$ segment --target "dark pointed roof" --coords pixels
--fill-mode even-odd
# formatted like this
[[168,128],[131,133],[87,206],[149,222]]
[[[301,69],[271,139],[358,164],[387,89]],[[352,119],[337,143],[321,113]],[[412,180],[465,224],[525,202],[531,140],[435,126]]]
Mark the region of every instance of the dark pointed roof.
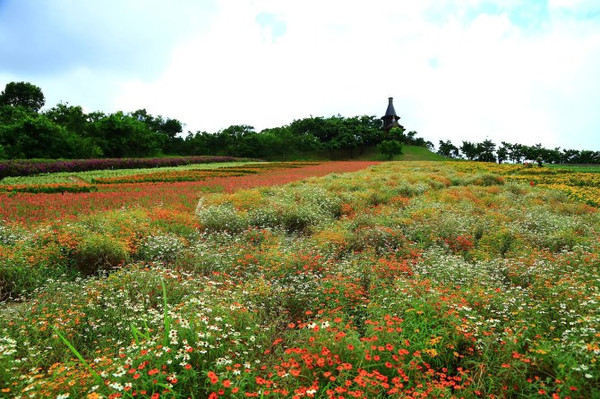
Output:
[[389,97],[388,99],[389,101],[388,106],[386,112],[384,116],[397,116],[396,112],[393,105],[393,97]]
[[389,96],[388,100],[389,100],[387,109],[385,115],[381,118],[383,121],[383,130],[388,131],[394,127],[400,127],[398,121],[400,117],[396,115],[396,112],[393,105],[393,98]]

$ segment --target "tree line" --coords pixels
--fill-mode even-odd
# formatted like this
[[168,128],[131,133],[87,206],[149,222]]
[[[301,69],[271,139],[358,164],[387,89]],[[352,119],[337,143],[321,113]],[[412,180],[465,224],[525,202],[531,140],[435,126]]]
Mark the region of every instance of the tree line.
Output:
[[[82,107],[61,103],[43,111],[45,98],[40,88],[28,82],[9,82],[0,96],[0,159],[42,159],[139,158],[165,155],[188,156],[200,155],[246,157],[270,159],[292,159],[308,154],[320,153],[331,158],[340,157],[354,157],[375,146],[389,159],[401,153],[403,144],[421,146],[433,149],[433,143],[418,137],[415,131],[406,131],[402,125],[387,132],[382,130],[381,118],[366,115],[350,117],[335,116],[327,117],[312,117],[296,120],[285,126],[265,129],[258,132],[250,125],[233,125],[217,132],[200,131],[183,133],[183,124],[176,119],[154,116],[143,109],[128,113],[121,111],[110,114],[99,112],[84,113]],[[532,146],[502,142],[499,146],[487,139],[481,142],[462,141],[461,146],[456,146],[449,140],[440,140],[437,153],[445,157],[490,162],[507,162],[520,163],[527,159],[550,163],[590,164],[600,162],[600,151],[546,148],[539,144]]]
[[596,164],[600,163],[600,151],[583,150],[563,149],[559,147],[548,149],[539,144],[531,146],[515,143],[502,142],[498,147],[492,140],[487,139],[479,143],[467,141],[463,141],[459,147],[455,146],[450,140],[440,140],[437,153],[448,158],[463,159],[476,161],[504,163],[503,162],[521,163],[526,160],[536,161],[540,163],[563,164]]
[[[0,159],[63,158],[67,159],[145,157],[164,155],[207,155],[264,158],[285,158],[304,153],[322,152],[330,156],[354,157],[369,148],[390,139],[390,135],[381,130],[381,120],[374,116],[343,117],[339,115],[330,117],[311,117],[293,121],[289,125],[257,131],[250,125],[233,125],[217,132],[199,131],[182,135],[183,124],[175,119],[151,115],[144,109],[127,113],[120,111],[110,114],[99,112],[85,113],[81,107],[62,103],[43,111],[45,98],[40,88],[28,82],[10,82],[0,96]],[[416,136],[416,131],[406,132],[402,127],[393,138],[408,144],[427,146],[432,144]]]
[[397,140],[409,145],[426,146],[432,144],[417,136],[415,131],[405,132],[404,128],[400,127],[394,136],[382,130],[381,120],[375,116],[364,116],[344,117],[339,115],[328,117],[312,117],[296,120],[285,126],[265,129],[259,132],[255,131],[252,126],[244,125],[234,125],[215,133],[202,132],[190,133],[183,142],[182,153],[188,154],[229,155],[239,157],[255,157],[262,158],[281,157],[285,158],[296,154],[322,152],[331,158],[339,156],[352,158],[365,152],[367,148],[376,146],[387,140]]
[[40,88],[27,82],[10,82],[0,96],[0,158],[8,159],[55,158],[96,158],[101,157],[112,158],[153,156],[165,152],[170,152],[178,143],[177,134],[182,131],[182,124],[174,119],[152,116],[142,109],[128,114],[121,111],[111,114],[100,112],[85,113],[82,107],[61,103],[45,111],[40,111],[45,103],[45,98]]

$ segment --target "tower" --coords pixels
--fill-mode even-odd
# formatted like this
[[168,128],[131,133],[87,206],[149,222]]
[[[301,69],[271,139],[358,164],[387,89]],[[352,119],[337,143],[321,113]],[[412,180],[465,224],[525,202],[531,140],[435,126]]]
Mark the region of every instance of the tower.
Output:
[[383,121],[383,130],[389,133],[390,129],[394,127],[400,127],[398,121],[400,118],[396,113],[393,104],[393,97],[388,97],[388,106],[385,115],[381,118]]

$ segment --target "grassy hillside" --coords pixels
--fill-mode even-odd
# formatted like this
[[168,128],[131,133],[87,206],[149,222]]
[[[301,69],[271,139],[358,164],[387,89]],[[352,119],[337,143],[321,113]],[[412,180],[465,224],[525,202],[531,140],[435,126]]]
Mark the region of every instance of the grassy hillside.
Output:
[[[396,157],[392,160],[399,161],[443,161],[448,159],[435,153],[424,147],[414,146],[409,146],[405,145],[403,149],[403,154]],[[385,157],[380,154],[376,154],[378,159],[385,160]]]
[[[351,160],[370,161],[387,161],[386,157],[380,153],[376,146],[372,146],[366,148],[361,155],[358,150],[351,158],[347,151],[335,151],[331,153],[328,151],[288,154],[285,156],[279,156],[268,159],[270,161],[287,161],[310,160],[342,160],[347,161]],[[403,149],[403,154],[398,156],[394,157],[393,161],[442,161],[447,159],[423,147],[405,145]]]

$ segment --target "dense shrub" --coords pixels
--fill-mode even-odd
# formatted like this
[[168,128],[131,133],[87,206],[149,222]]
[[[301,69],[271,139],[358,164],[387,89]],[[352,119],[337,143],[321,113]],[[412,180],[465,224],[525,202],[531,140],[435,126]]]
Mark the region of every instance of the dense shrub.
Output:
[[[196,216],[204,229],[210,231],[218,231],[241,232],[249,227],[262,228],[282,228],[288,231],[306,232],[309,228],[322,222],[336,218],[341,215],[341,201],[325,190],[311,185],[303,185],[284,189],[278,188],[267,189],[260,191],[241,191],[227,197],[218,197],[204,198],[200,200],[196,209]],[[260,203],[260,207],[255,206]]]
[[484,186],[499,185],[504,185],[504,178],[501,176],[489,173],[483,173],[481,174],[477,174],[465,180],[465,184],[470,185]]
[[184,242],[178,237],[174,235],[154,235],[148,237],[143,240],[139,248],[138,247],[137,257],[145,261],[156,261],[166,263],[173,263],[184,248]]
[[101,272],[111,270],[123,265],[130,259],[129,254],[125,246],[120,242],[107,236],[99,235],[86,236],[73,253],[73,262],[75,267],[81,272],[86,275],[92,275]]
[[236,233],[241,231],[248,227],[248,221],[244,214],[237,211],[232,204],[223,204],[208,206],[204,206],[201,199],[196,209],[196,214],[203,229],[209,231],[227,231]]

